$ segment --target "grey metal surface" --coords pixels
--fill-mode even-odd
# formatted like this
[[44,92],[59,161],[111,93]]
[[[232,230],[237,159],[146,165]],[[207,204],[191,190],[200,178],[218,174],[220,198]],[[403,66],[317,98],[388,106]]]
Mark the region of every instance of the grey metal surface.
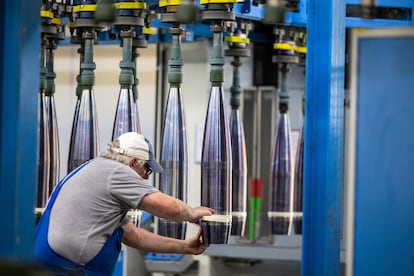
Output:
[[255,243],[220,245],[210,245],[204,254],[211,256],[218,257],[241,258],[245,259],[262,260],[300,261],[301,257],[301,236],[275,236],[273,240],[268,240],[269,243]]
[[194,261],[193,257],[190,255],[184,255],[178,260],[145,260],[146,267],[148,271],[154,272],[175,273],[182,273],[186,271],[191,265]]
[[[302,235],[292,235],[288,236],[284,235],[271,235],[273,236],[262,237],[262,239],[256,242],[240,240],[227,245],[215,244],[208,247],[204,254],[214,258],[219,257],[235,259],[260,260],[281,261],[285,262],[296,261],[301,261]],[[345,263],[345,245],[341,243],[341,249],[340,253],[341,257],[341,263]]]

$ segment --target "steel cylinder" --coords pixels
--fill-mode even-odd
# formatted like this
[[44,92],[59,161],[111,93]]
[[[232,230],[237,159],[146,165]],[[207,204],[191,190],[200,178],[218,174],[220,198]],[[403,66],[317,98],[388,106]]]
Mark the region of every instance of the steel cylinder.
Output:
[[288,113],[280,113],[274,141],[271,168],[271,179],[269,195],[269,204],[268,215],[270,226],[270,233],[273,235],[287,235],[292,233],[292,229],[293,187],[293,163],[291,146],[290,125]]
[[[181,89],[177,87],[170,87],[169,92],[164,119],[162,138],[160,163],[164,170],[160,175],[159,190],[164,193],[181,200],[187,203],[188,185],[188,148],[186,128],[185,115]],[[159,219],[158,224],[158,234],[179,239],[185,239],[187,224],[184,222],[180,223]]]
[[232,167],[231,144],[228,115],[224,101],[223,88],[219,86],[213,86],[210,91],[210,94],[204,130],[201,169],[201,205],[215,209],[215,214],[210,217],[206,217],[201,220],[201,224],[203,231],[203,240],[208,244],[227,244],[231,230],[231,215],[232,187],[231,183],[232,177]]
[[97,124],[96,108],[94,95],[94,91],[91,89],[83,89],[77,103],[72,129],[72,134],[70,144],[68,163],[68,172],[70,172],[81,164],[98,156],[99,149],[99,136]]
[[128,89],[129,88],[122,88],[119,93],[113,126],[112,136],[112,140],[114,140],[124,133],[129,132],[139,132],[138,125],[139,125],[138,121],[139,121],[138,111],[136,103],[134,99],[132,88]]

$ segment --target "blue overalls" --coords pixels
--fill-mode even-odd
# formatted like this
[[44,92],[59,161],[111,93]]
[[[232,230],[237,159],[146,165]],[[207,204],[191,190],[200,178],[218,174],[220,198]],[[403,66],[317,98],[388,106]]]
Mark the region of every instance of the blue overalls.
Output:
[[54,275],[112,275],[121,247],[123,235],[123,229],[119,226],[108,239],[99,253],[89,262],[83,265],[78,264],[60,256],[52,250],[48,243],[48,228],[51,209],[60,190],[67,180],[90,162],[87,162],[77,168],[58,183],[50,197],[48,204],[41,218],[36,227],[35,252],[35,257],[37,262],[45,267],[48,271]]

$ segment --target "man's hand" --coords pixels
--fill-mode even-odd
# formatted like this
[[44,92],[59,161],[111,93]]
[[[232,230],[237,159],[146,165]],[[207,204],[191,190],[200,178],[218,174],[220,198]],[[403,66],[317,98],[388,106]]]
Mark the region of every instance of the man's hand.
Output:
[[200,226],[198,232],[194,237],[193,237],[189,239],[185,240],[184,250],[185,254],[190,254],[197,255],[201,254],[206,250],[208,246],[202,241],[202,230]]
[[212,216],[210,215],[214,214],[214,210],[210,208],[202,206],[198,207],[193,208],[193,211],[191,217],[188,221],[194,223],[198,220],[205,216]]

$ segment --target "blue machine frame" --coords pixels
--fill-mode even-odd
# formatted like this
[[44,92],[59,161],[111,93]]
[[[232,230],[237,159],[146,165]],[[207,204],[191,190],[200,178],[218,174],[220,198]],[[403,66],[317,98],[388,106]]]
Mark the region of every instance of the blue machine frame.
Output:
[[[380,0],[375,2],[378,7],[399,9],[403,10],[404,17],[393,19],[364,19],[356,17],[345,16],[345,27],[350,28],[368,28],[389,27],[414,26],[414,2],[410,0],[388,1],[390,0]],[[249,0],[247,0],[242,3],[235,3],[232,9],[237,19],[249,20],[258,22],[263,20],[264,14],[264,9]],[[298,12],[286,12],[284,24],[293,26],[304,27],[308,27],[308,17],[313,16],[309,13],[311,1],[300,0],[298,3]],[[182,41],[195,41],[212,37],[208,24],[200,23],[182,25],[188,34]],[[166,42],[171,41],[171,36],[167,31],[159,34],[149,36],[149,42],[152,43]],[[109,39],[109,35],[106,34],[111,31],[104,31],[100,33],[99,41],[103,44],[111,44],[118,43],[118,40]],[[172,24],[162,22],[158,19],[151,20],[151,26],[156,28],[168,30]],[[263,34],[253,32],[250,32],[250,38],[252,42],[259,41],[263,42]],[[346,11],[346,6],[360,4],[360,0],[346,0],[341,4]],[[150,0],[146,3],[153,9],[157,9],[158,1]],[[58,41],[60,45],[70,44],[69,38],[63,41]],[[325,9],[328,5],[324,2],[320,8]]]
[[[306,112],[304,183],[304,222],[302,268],[302,275],[339,275],[340,215],[342,176],[342,148],[343,120],[345,27],[412,26],[413,1],[376,1],[379,6],[398,6],[411,10],[411,17],[405,20],[367,20],[355,18],[346,18],[345,13],[346,4],[354,4],[360,1],[328,1],[311,0],[299,2],[300,13],[287,13],[286,24],[306,26],[308,34],[306,72]],[[40,3],[32,0],[1,1],[2,29],[2,57],[1,136],[0,199],[5,225],[0,231],[0,256],[7,259],[30,260],[32,256],[34,229],[34,218],[33,214],[36,182],[37,102],[37,89],[39,82],[39,13]],[[234,9],[238,18],[261,20],[263,12],[261,8],[254,6],[249,0],[248,4],[236,4]]]
[[0,230],[0,258],[28,261],[32,260],[34,241],[34,201],[36,192],[37,128],[37,102],[39,82],[39,68],[40,34],[40,23],[39,12],[34,14],[33,10],[39,11],[39,4],[35,1],[2,1],[0,5],[2,37],[1,35],[1,58],[2,74],[1,78],[2,90],[1,96],[0,163],[0,207],[2,211],[2,226]]
[[340,275],[340,227],[342,172],[342,154],[344,81],[345,29],[345,1],[333,1],[329,3],[316,0],[309,0],[308,9],[314,11],[308,15],[307,33],[306,88],[305,121],[304,176],[303,191],[303,214],[302,257],[302,275]]

